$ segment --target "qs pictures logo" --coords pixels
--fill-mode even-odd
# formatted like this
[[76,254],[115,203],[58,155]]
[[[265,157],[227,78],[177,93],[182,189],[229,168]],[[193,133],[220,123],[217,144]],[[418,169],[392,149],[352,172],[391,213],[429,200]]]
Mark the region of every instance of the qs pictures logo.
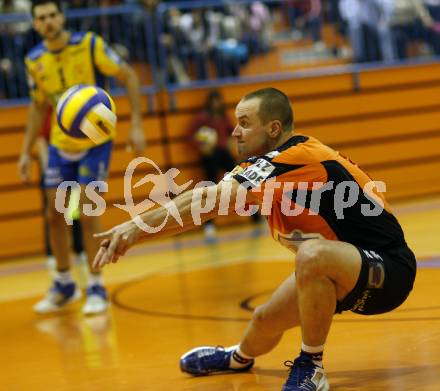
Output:
[[[171,194],[178,195],[185,191],[192,183],[192,179],[181,186],[176,183],[175,178],[179,175],[180,171],[175,168],[171,168],[167,172],[163,173],[157,164],[153,161],[145,157],[139,157],[132,160],[127,167],[124,177],[124,198],[125,204],[114,204],[114,206],[127,212],[140,228],[146,232],[151,233],[155,233],[161,230],[167,222],[170,216],[174,218],[180,226],[184,226],[176,205],[171,198]],[[100,216],[106,211],[106,203],[103,197],[98,193],[104,193],[108,192],[108,183],[104,181],[93,181],[83,188],[76,181],[64,181],[57,188],[55,204],[56,210],[64,215],[65,220],[67,224],[72,225],[72,207],[69,203],[76,202],[75,209],[80,208],[82,213],[87,216]],[[152,227],[143,221],[137,216],[151,209],[156,206],[161,206],[165,208],[167,212],[162,223],[158,226]],[[136,204],[133,195],[133,189],[139,188],[148,183],[152,183],[153,187],[146,198],[140,202]],[[133,179],[137,169],[142,164],[142,172],[148,172],[144,177],[133,184]],[[73,201],[73,197],[77,200],[80,198],[89,200],[91,203],[83,201],[80,206],[78,201]],[[67,194],[75,194],[75,197],[70,196],[70,200]],[[85,196],[80,196],[84,190]]]
[[[171,193],[177,196],[183,192],[194,182],[191,180],[182,185],[178,185],[175,181],[180,172],[177,168],[170,168],[166,173],[163,173],[157,164],[150,159],[143,157],[138,157],[131,161],[126,170],[124,178],[124,193],[125,205],[115,204],[115,206],[127,212],[135,223],[145,232],[152,233],[158,232],[164,227],[171,215],[177,221],[180,226],[184,226],[182,220],[176,205],[172,200],[170,194]],[[162,206],[167,212],[160,226],[152,227],[143,221],[138,215],[143,213],[158,205]],[[137,204],[134,203],[132,190],[150,182],[153,186],[148,198]],[[142,164],[145,171],[145,165],[150,166],[156,172],[147,174],[133,185],[133,176],[136,169]]]

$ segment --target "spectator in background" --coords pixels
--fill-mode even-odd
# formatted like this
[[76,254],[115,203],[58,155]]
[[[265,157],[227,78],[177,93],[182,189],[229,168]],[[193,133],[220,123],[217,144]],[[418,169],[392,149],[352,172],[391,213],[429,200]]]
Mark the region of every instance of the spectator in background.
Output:
[[415,39],[422,38],[422,34],[423,28],[421,24],[421,21],[426,30],[433,29],[434,23],[428,11],[421,0],[395,0],[394,12],[391,21],[392,31],[398,58],[403,59],[407,57],[407,48],[410,41]]
[[[110,14],[106,15],[101,15],[99,18],[99,28],[96,32],[93,28],[91,30],[99,34],[108,42],[113,44],[116,43],[124,45],[125,47],[129,47],[129,42],[127,42],[128,34],[126,34],[126,26],[124,26],[124,16],[119,14]],[[115,6],[119,5],[122,2],[119,0],[98,0],[96,5],[100,8],[103,8]],[[84,30],[85,28],[80,29]]]
[[434,23],[433,28],[426,31],[426,39],[432,47],[436,55],[440,55],[440,0],[423,0],[426,7]]
[[[152,45],[155,54],[159,53],[159,49],[158,47],[159,41],[156,37],[157,27],[157,20],[156,9],[159,3],[159,0],[125,0],[124,4],[133,7],[133,12],[124,16],[123,19],[124,33],[126,40],[126,45],[128,49],[129,59],[132,61],[139,61],[149,63],[155,59],[149,57],[149,46]],[[149,34],[151,30],[154,34]]]
[[194,65],[196,79],[201,80],[209,78],[208,69],[209,61],[213,60],[217,75],[220,78],[239,76],[241,65],[247,62],[250,54],[267,52],[270,48],[272,37],[270,13],[266,5],[261,2],[254,2],[248,7],[241,4],[228,3],[223,7],[204,9],[197,8],[189,12],[182,12],[178,7],[172,7],[167,10],[162,21],[163,33],[160,38],[160,42],[165,55],[165,60],[167,72],[167,80],[172,83],[184,84],[190,81],[191,65]]
[[272,45],[273,35],[271,15],[268,7],[260,1],[256,1],[251,4],[249,8],[249,16],[248,20],[249,26],[249,40],[250,44],[248,45],[250,54],[267,53]]
[[[234,128],[227,115],[225,109],[225,105],[223,97],[219,91],[213,90],[208,95],[202,112],[194,119],[189,130],[190,141],[199,152],[201,156],[202,167],[205,173],[205,179],[216,183],[219,179],[219,175],[226,171],[230,171],[234,168],[235,164],[234,160],[228,148],[228,142]],[[215,228],[212,222],[207,222],[204,226],[206,238],[210,240],[215,239]]]
[[437,22],[440,22],[440,0],[423,0],[424,3],[430,13],[432,18]]
[[346,22],[342,19],[339,7],[339,0],[331,0],[323,3],[323,14],[327,15],[327,20],[333,27],[332,42],[330,43],[332,52],[335,57],[341,56],[342,57],[346,57],[348,48],[343,44],[338,41],[340,41],[339,36],[345,40],[347,37],[347,26]]
[[219,78],[228,77],[235,77],[239,76],[240,66],[248,61],[249,53],[249,49],[243,41],[243,29],[246,25],[248,15],[242,5],[236,4],[229,4],[225,9],[224,14],[221,15],[218,30],[219,36],[214,38],[214,58]]
[[382,60],[389,61],[396,58],[395,48],[392,37],[390,21],[394,10],[394,0],[341,0],[339,4],[341,16],[347,23],[349,35],[353,51],[353,59],[355,62],[378,61]]
[[[94,31],[101,34],[102,32],[101,24],[101,20],[96,18],[80,17],[82,18],[66,18],[66,29],[74,31],[85,30],[89,30]],[[93,8],[98,7],[98,0],[72,0],[68,1],[64,1],[62,6],[71,9],[76,9]]]
[[[23,21],[21,22],[0,23],[0,95],[4,95],[7,98],[14,98],[25,97],[28,92],[25,74],[24,66],[21,60],[27,50],[26,45],[26,34],[30,29],[31,25],[29,21]],[[0,14],[3,15],[17,13],[28,13],[30,9],[30,3],[26,0],[0,0]]]
[[207,40],[208,32],[204,13],[202,9],[194,9],[189,13],[184,13],[180,19],[180,30],[183,35],[183,43],[176,48],[180,54],[180,58],[189,74],[189,70],[191,61],[195,64],[196,74],[196,78],[200,80],[208,79],[208,58],[209,50]]
[[[0,6],[1,14],[12,13],[25,13],[29,12],[30,8],[30,1],[26,0],[0,0]],[[27,31],[30,27],[30,23],[28,21],[20,22],[9,25],[15,32],[22,32]]]
[[165,67],[165,74],[164,76],[167,82],[173,83],[184,84],[188,83],[190,79],[181,60],[178,55],[178,48],[184,44],[184,36],[182,31],[180,22],[182,15],[179,9],[175,7],[171,7],[168,11],[164,13],[164,17],[162,21],[163,31],[159,39],[162,47],[164,57]]
[[160,0],[141,0],[141,2],[147,10],[147,11],[151,13],[155,12],[156,9],[160,2]]
[[310,35],[314,43],[319,47],[323,46],[321,37],[322,21],[322,7],[321,0],[287,0],[288,13],[289,21],[292,27],[299,29],[302,34],[304,32]]

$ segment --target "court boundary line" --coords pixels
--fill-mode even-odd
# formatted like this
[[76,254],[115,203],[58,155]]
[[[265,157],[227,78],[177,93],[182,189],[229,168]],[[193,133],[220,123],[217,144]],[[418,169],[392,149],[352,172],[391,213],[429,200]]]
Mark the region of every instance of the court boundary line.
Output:
[[[166,273],[156,272],[140,278],[120,284],[113,292],[111,296],[111,302],[116,308],[141,315],[159,318],[164,318],[206,321],[229,322],[246,322],[250,321],[251,317],[229,317],[185,314],[174,314],[168,312],[144,309],[133,306],[129,303],[124,303],[120,296],[125,290],[155,277],[170,274],[177,274],[180,272]],[[341,319],[335,317],[334,322],[339,323],[379,322],[405,322],[428,321],[440,321],[440,316],[436,317],[410,317],[384,318],[377,314],[374,318],[369,316],[367,317],[360,315],[359,319],[355,318]],[[254,308],[248,304],[260,296],[272,293],[277,287],[272,289],[263,291],[255,294],[239,302],[238,307],[249,312],[253,312]],[[428,308],[420,307],[397,309],[392,313],[404,312],[432,310],[432,306]],[[251,260],[244,260],[235,262],[227,262],[220,265],[216,264],[214,267],[223,267],[234,266],[250,262],[256,262]],[[198,267],[183,271],[183,273],[197,271],[213,267],[206,264]],[[440,257],[437,261],[440,268]],[[257,262],[272,262],[260,260]],[[440,309],[440,305],[433,308]]]

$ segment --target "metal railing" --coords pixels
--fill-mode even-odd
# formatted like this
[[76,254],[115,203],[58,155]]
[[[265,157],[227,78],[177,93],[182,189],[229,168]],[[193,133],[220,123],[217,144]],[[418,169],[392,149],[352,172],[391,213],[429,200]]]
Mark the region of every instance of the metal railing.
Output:
[[[166,2],[158,4],[156,12],[156,33],[159,43],[158,47],[159,51],[158,56],[160,67],[163,71],[162,76],[162,83],[167,90],[191,88],[195,86],[216,84],[220,80],[226,82],[240,79],[240,69],[243,64],[252,60],[254,55],[267,53],[270,49],[270,42],[264,42],[259,32],[244,28],[244,24],[248,27],[247,23],[242,22],[248,18],[247,7],[258,2],[252,0],[208,0],[204,1],[196,0],[192,1]],[[179,30],[173,32],[171,17],[177,11],[187,15],[194,11],[210,12],[212,18],[219,17],[227,18],[244,12],[243,18],[238,18],[240,32],[238,37],[225,36],[219,31],[216,35],[217,42],[212,42],[212,37],[207,38],[208,42],[191,43],[189,38],[183,39],[181,35],[191,35],[189,31],[183,32]],[[265,0],[261,2],[265,7],[281,7],[285,1],[281,0]],[[214,27],[221,30],[221,26]],[[172,39],[165,40],[165,36]]]

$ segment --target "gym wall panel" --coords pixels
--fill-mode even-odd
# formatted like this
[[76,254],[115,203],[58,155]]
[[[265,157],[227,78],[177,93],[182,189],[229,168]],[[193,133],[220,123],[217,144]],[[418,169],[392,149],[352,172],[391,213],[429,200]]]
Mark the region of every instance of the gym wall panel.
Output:
[[[160,124],[158,118],[154,116],[143,117],[142,126],[145,137],[147,143],[153,141],[158,141],[162,139]],[[117,121],[117,134],[115,142],[118,143],[127,142],[129,134],[131,127],[131,120],[128,118],[124,118]]]
[[439,105],[440,101],[440,85],[435,85],[428,87],[411,88],[410,90],[401,90],[365,92],[361,92],[348,96],[342,96],[330,98],[318,98],[314,100],[298,101],[294,104],[295,116],[298,125],[308,122],[317,121],[322,122],[327,121],[331,121],[343,118],[359,116],[366,116],[379,113],[385,113],[391,111],[403,111],[411,109],[423,109],[429,106]]
[[[118,148],[113,151],[112,154],[110,166],[110,174],[125,172],[127,168],[129,163],[133,161],[136,157],[131,151],[127,151],[122,145],[121,148]],[[148,145],[145,151],[143,156],[144,156],[150,159],[160,166],[164,166],[166,162],[165,159],[165,149],[163,144],[152,145]]]
[[[250,83],[239,83],[217,88],[224,96],[225,103],[229,105],[235,105],[245,95],[257,89],[271,87],[282,89],[288,95],[294,97],[310,95],[328,94],[332,92],[349,92],[353,90],[352,77],[350,74],[342,74],[338,75],[330,75],[306,78],[303,79],[299,78],[292,79]],[[208,89],[193,89],[191,90],[183,90],[175,92],[175,102],[178,110],[186,110],[201,107],[205,101]]]
[[0,220],[0,260],[15,257],[30,255],[42,254],[44,250],[44,240],[43,217],[40,215],[22,219],[8,220]]
[[404,66],[396,68],[388,68],[369,70],[361,72],[359,80],[361,89],[368,88],[373,88],[384,87],[389,88],[394,86],[411,84],[440,82],[440,63],[434,63],[432,64],[424,64],[409,66]]
[[18,215],[30,212],[38,212],[41,210],[42,202],[41,190],[37,187],[26,188],[25,186],[16,190],[2,191],[0,193],[0,219],[6,215],[12,215],[16,214]]
[[[23,185],[21,180],[19,176],[17,163],[18,157],[9,161],[0,163],[0,187],[0,191],[9,190],[10,186],[27,188],[27,185]],[[32,184],[37,184],[39,180],[39,167],[37,161],[34,159],[31,166],[31,176],[30,180]]]

